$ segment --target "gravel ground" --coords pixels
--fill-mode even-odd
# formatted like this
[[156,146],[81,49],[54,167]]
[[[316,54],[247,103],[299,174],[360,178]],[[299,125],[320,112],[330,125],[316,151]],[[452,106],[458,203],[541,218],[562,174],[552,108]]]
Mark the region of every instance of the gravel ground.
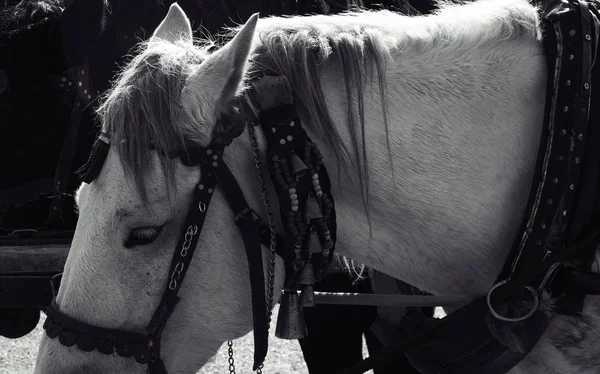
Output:
[[[6,339],[0,336],[0,374],[29,374],[33,372],[38,344],[43,332],[42,325],[45,316],[42,314],[41,320],[37,327],[28,335],[20,339]],[[308,374],[298,342],[279,339],[274,336],[276,319],[274,320],[270,329],[269,351],[266,360],[264,374]],[[234,341],[235,360],[237,372],[241,374],[251,372],[253,350],[252,333]],[[228,365],[227,345],[225,343],[212,361],[201,369],[197,374],[207,374],[226,373]],[[277,316],[277,309],[273,314]]]

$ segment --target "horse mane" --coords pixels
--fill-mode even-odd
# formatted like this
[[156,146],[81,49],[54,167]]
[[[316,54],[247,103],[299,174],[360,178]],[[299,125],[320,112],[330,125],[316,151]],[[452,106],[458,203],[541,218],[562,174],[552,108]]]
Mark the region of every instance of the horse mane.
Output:
[[[483,45],[539,35],[538,25],[532,25],[529,5],[524,0],[506,0],[500,4],[491,0],[481,0],[474,3],[459,5],[447,1],[436,4],[441,8],[434,15],[415,18],[388,11],[354,10],[343,14],[328,16],[296,16],[290,19],[276,17],[263,19],[258,24],[256,41],[249,67],[249,76],[260,70],[286,76],[293,88],[299,112],[312,121],[307,125],[324,133],[323,139],[336,151],[339,163],[346,165],[351,162],[358,166],[364,204],[368,214],[369,170],[366,146],[364,99],[366,84],[376,77],[386,133],[386,143],[391,167],[392,157],[390,152],[386,68],[388,64],[395,64],[391,53],[422,54],[441,48],[476,48]],[[193,119],[183,109],[180,97],[185,80],[194,65],[200,64],[210,52],[214,42],[203,40],[199,46],[185,43],[147,42],[141,43],[136,55],[120,74],[114,87],[106,93],[97,114],[104,120],[104,125],[120,152],[125,169],[134,177],[139,190],[144,197],[143,176],[150,159],[148,148],[151,144],[161,154],[171,154],[184,148],[185,139],[193,136]],[[320,77],[324,72],[324,63],[331,59],[338,59],[344,79],[348,130],[351,136],[352,152],[344,144],[329,114]],[[162,161],[166,177],[172,183],[174,179],[174,160],[163,156]],[[473,28],[466,20],[474,20],[473,12],[493,20]],[[239,28],[228,29],[225,37],[232,37]]]
[[[351,163],[358,167],[363,201],[368,218],[369,182],[369,166],[366,147],[364,94],[368,83],[377,83],[386,138],[386,145],[392,178],[394,171],[389,138],[387,64],[397,64],[392,58],[392,53],[421,54],[441,48],[461,48],[470,49],[489,43],[499,43],[526,37],[540,38],[538,26],[530,22],[530,6],[522,0],[506,0],[504,4],[495,3],[491,0],[469,1],[441,0],[436,3],[437,9],[431,16],[413,17],[387,10],[352,10],[341,14],[326,16],[298,16],[288,23],[282,22],[282,18],[267,18],[259,22],[257,32],[257,45],[250,63],[250,73],[265,71],[287,77],[293,90],[300,113],[311,120],[307,125],[318,131],[322,131],[324,140],[335,151],[341,171]],[[329,113],[320,77],[324,74],[325,61],[333,58],[338,62],[343,74],[348,129],[351,139],[352,152],[344,145]],[[472,20],[474,12],[480,12],[482,16],[494,7],[494,22],[486,30],[481,27],[474,29],[462,19]],[[229,29],[230,36],[237,32],[238,28]],[[394,32],[396,37],[390,37],[389,32]]]
[[6,7],[0,10],[0,35],[7,35],[9,36],[27,28],[32,28],[44,23],[51,19],[57,18],[62,14],[63,8],[63,4],[62,0],[22,0],[14,5]]
[[[386,64],[388,63],[389,47],[383,40],[381,33],[375,30],[362,27],[349,28],[335,22],[343,17],[363,16],[376,13],[368,11],[353,11],[344,14],[324,17],[320,21],[327,22],[331,27],[324,33],[320,23],[311,17],[298,17],[293,27],[270,27],[269,19],[266,20],[266,27],[262,27],[257,31],[259,43],[250,64],[250,73],[257,71],[265,71],[285,76],[289,81],[294,93],[300,113],[311,120],[310,126],[323,131],[324,139],[337,155],[338,165],[347,166],[350,161],[359,167],[359,179],[362,188],[363,202],[368,207],[368,177],[369,173],[364,120],[364,91],[368,79],[372,79],[377,74],[382,113],[386,130],[386,144],[391,163],[390,145],[388,133]],[[329,114],[320,77],[323,73],[322,67],[333,55],[341,63],[345,86],[348,121],[347,125],[350,132],[354,152],[350,152],[343,142]],[[350,159],[354,153],[354,160]]]
[[[152,156],[148,149],[152,146],[159,154],[171,155],[185,150],[186,141],[193,137],[194,131],[192,127],[195,121],[183,108],[181,94],[186,80],[193,68],[202,62],[208,53],[209,45],[200,48],[184,42],[174,44],[163,41],[147,41],[140,44],[130,63],[119,73],[112,88],[106,91],[97,110],[99,116],[103,123],[103,131],[109,134],[112,143],[120,154],[121,162],[127,173],[133,177],[136,188],[140,194],[142,201],[146,203],[145,176]],[[171,157],[161,157],[161,164],[168,187],[172,187],[175,182],[175,159]]]

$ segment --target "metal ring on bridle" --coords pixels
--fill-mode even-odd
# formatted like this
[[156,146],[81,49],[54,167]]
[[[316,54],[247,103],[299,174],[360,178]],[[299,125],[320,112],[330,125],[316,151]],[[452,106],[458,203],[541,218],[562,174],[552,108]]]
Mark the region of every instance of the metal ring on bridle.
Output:
[[539,297],[537,291],[530,286],[527,286],[525,289],[531,293],[533,297],[534,304],[529,312],[523,316],[514,318],[508,317],[503,316],[496,312],[494,308],[491,304],[491,296],[494,290],[507,282],[507,280],[503,280],[490,288],[487,294],[486,299],[487,306],[490,312],[496,319],[507,322],[520,322],[525,320],[531,317],[535,313],[539,306]]
[[200,202],[198,205],[199,210],[203,213],[206,212],[206,204],[204,202]]

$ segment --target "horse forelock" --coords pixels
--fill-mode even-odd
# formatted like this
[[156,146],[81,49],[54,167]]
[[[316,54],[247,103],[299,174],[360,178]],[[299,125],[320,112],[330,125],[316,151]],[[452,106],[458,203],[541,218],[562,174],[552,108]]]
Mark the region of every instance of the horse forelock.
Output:
[[[118,151],[122,165],[127,174],[133,181],[142,201],[147,202],[145,184],[152,155],[151,148],[161,155],[171,155],[186,150],[185,143],[194,140],[194,119],[183,107],[184,96],[182,92],[186,79],[194,67],[201,63],[206,56],[208,47],[198,48],[186,43],[173,43],[158,41],[142,43],[139,47],[139,53],[132,60],[118,75],[111,89],[107,91],[97,111],[103,123],[103,131],[107,133]],[[176,158],[168,157],[160,157],[163,172],[169,192],[175,182],[175,168]]]

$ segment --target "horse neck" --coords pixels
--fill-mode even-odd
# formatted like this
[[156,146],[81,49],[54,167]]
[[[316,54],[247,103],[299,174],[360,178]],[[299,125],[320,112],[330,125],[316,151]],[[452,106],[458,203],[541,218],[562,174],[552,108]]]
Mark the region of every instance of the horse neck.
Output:
[[[329,115],[350,155],[346,168],[338,166],[338,155],[329,146],[323,131],[311,125],[311,118],[301,118],[312,138],[320,146],[333,183],[333,195],[336,200],[338,228],[337,252],[375,269],[435,293],[483,293],[495,280],[515,238],[531,186],[543,117],[546,71],[542,48],[535,38],[522,37],[500,43],[481,43],[472,46],[456,42],[456,48],[439,49],[423,47],[405,53],[400,42],[394,47],[386,67],[388,97],[389,151],[386,145],[386,132],[379,97],[377,79],[367,77],[364,92],[364,119],[369,193],[366,205],[359,175],[361,166],[354,161],[357,152],[362,159],[361,149],[355,149],[351,135],[344,82],[351,78],[344,76],[341,61],[334,54],[322,68],[321,82]],[[362,142],[359,130],[358,145]]]
[[[508,21],[496,19],[482,12],[481,17],[471,19],[477,24],[462,29],[438,22],[448,30],[479,35],[449,35],[456,40],[441,47],[431,40],[430,32],[437,27],[434,18],[407,21],[406,27],[397,24],[387,27],[371,18],[365,20],[365,27],[377,27],[390,45],[385,66],[385,83],[387,87],[387,137],[376,74],[367,65],[363,95],[365,144],[368,176],[361,185],[360,171],[363,167],[362,140],[360,128],[355,142],[351,135],[349,119],[345,82],[353,82],[362,76],[346,77],[342,58],[334,52],[320,67],[319,77],[332,127],[339,133],[341,145],[349,151],[346,162],[338,163],[340,155],[329,146],[327,131],[314,125],[314,119],[301,112],[301,119],[310,137],[320,146],[333,186],[332,190],[337,212],[337,252],[372,268],[434,293],[459,293],[482,294],[491,286],[505,261],[517,232],[531,186],[542,126],[546,78],[546,69],[543,48],[531,30],[536,28],[535,12]],[[262,33],[271,28],[315,28],[327,38],[334,39],[335,29],[328,22],[348,23],[356,27],[362,18],[325,18],[316,23],[307,18],[273,19],[260,20],[258,26]],[[248,142],[245,134],[236,153],[237,172],[248,185],[248,199],[254,201],[254,208],[262,204]],[[498,41],[508,24],[516,35]],[[312,91],[293,86],[296,94]],[[498,31],[498,37],[490,37],[490,28]],[[359,100],[354,93],[351,99],[354,107]],[[258,52],[263,39],[261,35],[257,44]]]

